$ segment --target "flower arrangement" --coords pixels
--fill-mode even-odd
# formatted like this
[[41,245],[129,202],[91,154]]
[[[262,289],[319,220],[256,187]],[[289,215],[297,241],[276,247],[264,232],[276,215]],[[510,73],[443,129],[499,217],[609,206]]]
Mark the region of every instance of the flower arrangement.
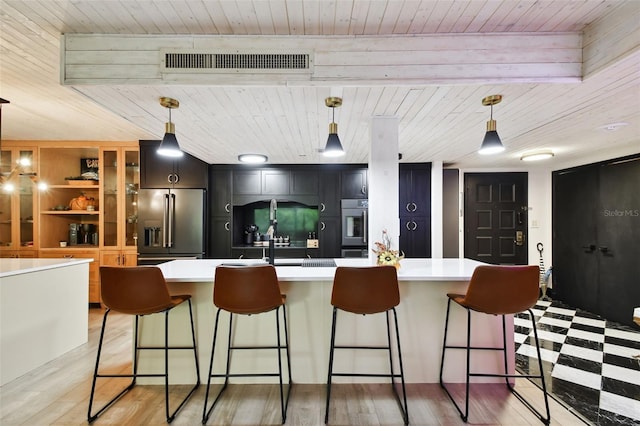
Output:
[[375,242],[376,248],[371,250],[376,254],[377,260],[377,265],[382,266],[386,265],[390,265],[395,266],[398,270],[400,267],[400,262],[404,257],[404,253],[398,250],[391,249],[391,241],[389,237],[386,229],[382,231],[382,242]]

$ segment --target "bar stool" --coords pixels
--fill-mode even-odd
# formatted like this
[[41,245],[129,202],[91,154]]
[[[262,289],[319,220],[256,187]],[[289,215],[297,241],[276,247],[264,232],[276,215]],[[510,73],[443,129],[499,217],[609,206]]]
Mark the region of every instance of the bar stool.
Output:
[[[165,411],[167,423],[171,423],[177,414],[198,387],[200,383],[200,379],[192,309],[190,295],[170,295],[166,282],[160,269],[156,267],[112,267],[100,266],[101,294],[103,303],[106,307],[99,340],[88,411],[88,422],[91,423],[116,401],[135,386],[137,377],[165,377]],[[135,348],[131,374],[99,374],[99,368],[105,330],[108,316],[111,311],[118,312],[135,316],[134,342]],[[193,350],[196,374],[196,383],[172,414],[169,408],[169,389],[168,356],[169,350]],[[169,346],[168,328],[169,314],[171,310],[186,301],[188,303],[191,328],[192,346]],[[139,341],[138,326],[140,316],[155,314],[163,312],[165,317],[164,338],[164,346],[140,346]],[[97,378],[129,377],[133,379],[131,383],[121,391],[94,414],[91,415]],[[164,354],[164,373],[154,374],[138,374],[138,359],[140,350],[162,350]]]
[[[508,388],[515,396],[545,424],[549,424],[550,418],[548,399],[534,315],[531,309],[536,303],[539,293],[539,266],[499,266],[487,265],[477,267],[472,276],[466,294],[447,294],[448,299],[440,373],[440,384],[455,406],[464,422],[468,421],[469,401],[469,385],[470,377],[504,377]],[[505,316],[518,313],[528,311],[531,319],[540,371],[540,375],[530,375],[508,374],[507,360]],[[443,372],[446,349],[465,349],[466,355],[465,408],[463,412],[443,382]],[[502,315],[503,343],[502,347],[471,347],[471,311],[492,315]],[[471,350],[498,350],[503,352],[505,374],[492,374],[480,372],[470,372],[470,356]],[[536,410],[521,394],[517,392],[509,381],[510,378],[536,378],[541,380],[546,410],[546,417]],[[466,346],[457,346],[447,345],[447,338],[449,314],[452,301],[467,310],[467,327]]]
[[[390,377],[392,389],[398,402],[405,424],[409,423],[407,402],[397,315],[395,307],[399,304],[400,300],[396,268],[392,266],[375,266],[373,267],[340,267],[336,268],[333,285],[331,303],[333,307],[327,386],[327,392],[325,416],[325,424],[328,422],[332,377],[336,376],[345,377]],[[336,345],[335,339],[338,310],[356,314],[369,315],[380,313],[386,313],[387,346],[370,346]],[[384,374],[341,372],[337,373],[333,371],[334,351],[338,349],[375,350],[388,350],[390,374]],[[400,374],[394,372],[391,343],[390,312],[393,311]],[[395,385],[394,378],[401,378],[403,399],[402,403]]]
[[[206,424],[216,404],[227,387],[230,377],[279,377],[282,422],[284,425],[292,385],[285,301],[286,296],[281,294],[275,268],[271,265],[241,266],[227,266],[221,265],[216,267],[214,284],[213,303],[218,308],[216,314],[209,371],[203,413],[202,424]],[[277,345],[263,345],[239,346],[234,345],[233,321],[234,315],[253,315],[265,313],[275,310],[275,320],[277,340]],[[278,372],[252,373],[230,373],[231,351],[236,350],[264,350],[267,349],[276,350],[278,359]],[[213,366],[220,314],[221,310],[229,313],[229,330],[225,373],[213,374]],[[224,383],[209,409],[207,410],[211,381],[212,377],[224,377]],[[282,367],[282,349],[286,352],[289,388],[285,400]],[[282,309],[285,343],[281,344],[280,307]]]

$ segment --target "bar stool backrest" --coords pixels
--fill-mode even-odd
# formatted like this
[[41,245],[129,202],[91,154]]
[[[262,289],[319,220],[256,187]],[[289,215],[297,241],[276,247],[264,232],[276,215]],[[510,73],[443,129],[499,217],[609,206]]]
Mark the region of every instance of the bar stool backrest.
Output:
[[273,310],[283,305],[283,298],[281,294],[275,268],[271,265],[257,265],[253,266],[217,266],[215,272],[213,299],[214,305],[226,311],[238,314],[256,314]]
[[340,267],[336,268],[333,285],[331,303],[335,307],[350,312],[360,314],[372,314],[386,311],[393,308],[399,304],[400,300],[396,268],[392,266],[373,266],[371,267]]
[[135,315],[144,315],[161,312],[176,305],[172,300],[165,280],[161,270],[156,267],[118,267],[100,266],[101,296],[103,304],[113,311]]
[[519,313],[534,306],[539,296],[539,267],[532,265],[517,266],[489,265],[476,267],[471,278],[465,297],[456,301],[462,305],[479,312],[498,315]]

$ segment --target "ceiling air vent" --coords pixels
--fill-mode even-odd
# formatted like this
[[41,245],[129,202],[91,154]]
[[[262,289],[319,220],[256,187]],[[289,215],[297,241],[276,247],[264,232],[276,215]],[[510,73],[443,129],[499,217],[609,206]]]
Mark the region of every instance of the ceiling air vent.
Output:
[[280,53],[260,53],[254,52],[248,53],[226,52],[206,53],[208,52],[163,51],[163,73],[185,72],[240,73],[244,72],[249,73],[311,73],[312,58],[310,52]]

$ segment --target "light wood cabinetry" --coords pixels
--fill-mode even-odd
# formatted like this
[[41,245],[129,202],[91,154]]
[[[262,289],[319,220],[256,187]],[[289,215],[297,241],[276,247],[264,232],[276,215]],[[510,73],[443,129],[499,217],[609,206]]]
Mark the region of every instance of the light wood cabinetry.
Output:
[[[92,142],[39,141],[33,142],[38,154],[37,175],[39,180],[48,184],[48,190],[38,192],[37,201],[36,228],[33,246],[38,249],[38,258],[93,258],[90,268],[89,289],[89,303],[100,303],[99,268],[101,264],[133,266],[137,264],[137,194],[139,186],[139,158],[137,142]],[[81,180],[84,172],[84,178],[92,175],[97,179]]]
[[108,148],[101,148],[100,153],[102,188],[100,224],[101,234],[101,251],[100,264],[115,266],[137,266],[137,232],[136,228],[138,215],[137,204],[140,183],[139,176],[139,155],[137,147],[110,147]]
[[22,146],[9,142],[4,142],[0,154],[0,174],[2,178],[0,188],[0,257],[34,257],[34,238],[37,222],[34,214],[36,206],[36,184],[35,165],[37,161],[37,149],[32,146]]

